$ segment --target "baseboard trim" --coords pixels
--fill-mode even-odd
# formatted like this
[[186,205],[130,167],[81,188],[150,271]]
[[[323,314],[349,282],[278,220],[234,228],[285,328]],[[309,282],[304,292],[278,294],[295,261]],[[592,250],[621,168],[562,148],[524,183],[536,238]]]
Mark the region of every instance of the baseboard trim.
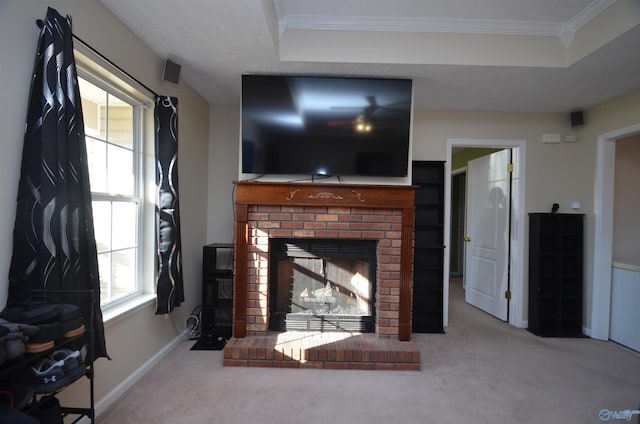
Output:
[[[188,334],[185,330],[165,346],[154,355],[140,367],[125,379],[100,400],[95,405],[95,414],[97,418],[113,404],[128,390],[175,348],[181,341],[185,340]],[[84,416],[78,423],[88,424],[92,421]]]
[[582,330],[584,335],[589,336],[587,337],[592,337],[592,335],[591,328],[583,327]]

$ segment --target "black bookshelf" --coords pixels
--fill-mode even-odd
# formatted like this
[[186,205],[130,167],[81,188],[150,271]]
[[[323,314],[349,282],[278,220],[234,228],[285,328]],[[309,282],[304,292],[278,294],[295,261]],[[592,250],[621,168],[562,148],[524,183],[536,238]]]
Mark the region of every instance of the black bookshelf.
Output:
[[201,338],[214,336],[219,337],[230,338],[232,331],[233,285],[233,253],[234,245],[230,243],[214,243],[203,246],[202,300],[201,313]]
[[444,232],[444,162],[438,161],[412,161],[412,183],[417,186],[416,193],[414,240],[413,306],[412,331],[416,333],[443,333],[443,290]]
[[583,214],[537,213],[529,213],[529,307],[528,330],[539,336],[572,337],[582,337],[583,291]]

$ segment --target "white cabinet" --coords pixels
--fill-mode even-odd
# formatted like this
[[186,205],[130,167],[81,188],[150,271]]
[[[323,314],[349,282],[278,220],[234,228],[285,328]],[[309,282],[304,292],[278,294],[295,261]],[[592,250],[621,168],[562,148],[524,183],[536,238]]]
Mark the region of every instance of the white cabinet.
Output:
[[610,330],[610,339],[614,341],[640,352],[640,267],[614,262],[612,273],[611,309]]

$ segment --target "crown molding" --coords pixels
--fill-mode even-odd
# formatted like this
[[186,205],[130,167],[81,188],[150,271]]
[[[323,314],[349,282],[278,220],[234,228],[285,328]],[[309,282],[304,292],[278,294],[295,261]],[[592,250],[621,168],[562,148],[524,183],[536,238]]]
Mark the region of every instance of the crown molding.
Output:
[[553,23],[499,20],[455,19],[433,18],[382,17],[370,16],[341,16],[319,15],[287,15],[280,20],[279,27],[281,35],[288,29],[308,30],[372,31],[396,32],[449,33],[476,34],[516,35],[558,36],[564,24]]
[[562,29],[559,35],[561,42],[565,48],[569,47],[575,34],[580,28],[588,23],[610,6],[616,2],[616,0],[593,0],[591,3],[563,25]]
[[593,0],[590,4],[565,23],[538,22],[509,20],[491,20],[469,19],[391,17],[367,16],[302,15],[304,14],[282,15],[277,23],[280,37],[289,29],[304,30],[364,31],[435,33],[481,34],[504,35],[543,36],[558,37],[566,48],[570,45],[576,32],[614,3],[617,0]]

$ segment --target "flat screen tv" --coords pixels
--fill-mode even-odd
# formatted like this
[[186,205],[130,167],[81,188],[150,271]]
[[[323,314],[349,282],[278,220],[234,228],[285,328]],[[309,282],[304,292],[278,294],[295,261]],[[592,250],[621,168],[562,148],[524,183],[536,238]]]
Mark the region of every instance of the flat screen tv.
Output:
[[270,174],[348,176],[403,177],[407,175],[408,167],[412,96],[412,80],[399,79],[267,75],[242,75],[242,173]]

